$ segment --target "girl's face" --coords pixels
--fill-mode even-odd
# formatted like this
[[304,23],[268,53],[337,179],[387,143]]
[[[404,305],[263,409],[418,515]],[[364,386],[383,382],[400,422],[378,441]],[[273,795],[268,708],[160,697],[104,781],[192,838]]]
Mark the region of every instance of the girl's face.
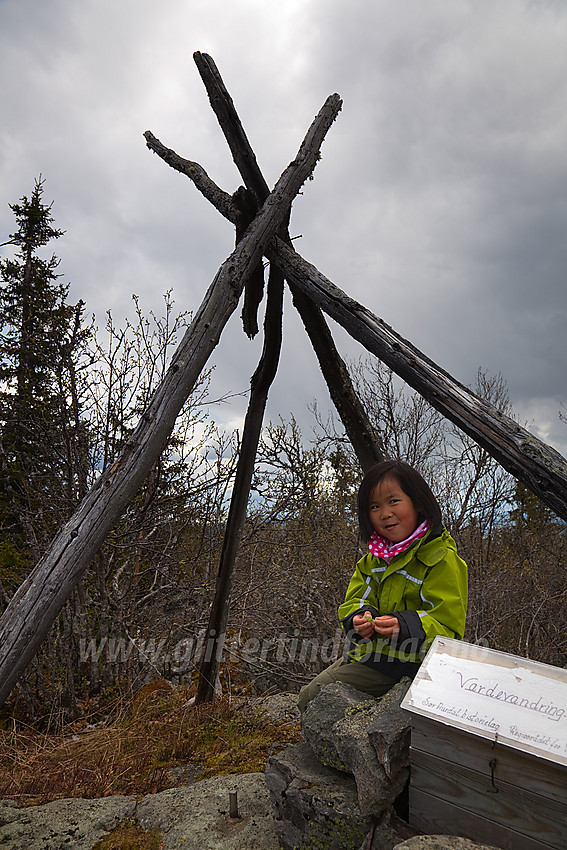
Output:
[[376,532],[392,542],[400,542],[410,536],[415,530],[419,524],[418,514],[412,501],[402,489],[396,478],[390,476],[381,480],[371,492],[369,502],[369,515],[372,526]]

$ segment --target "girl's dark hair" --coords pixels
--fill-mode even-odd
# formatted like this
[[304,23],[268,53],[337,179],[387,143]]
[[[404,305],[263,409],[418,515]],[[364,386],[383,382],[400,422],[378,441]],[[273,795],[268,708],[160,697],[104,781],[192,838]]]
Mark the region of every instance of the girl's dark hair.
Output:
[[417,512],[420,522],[427,520],[434,529],[442,523],[440,507],[429,486],[423,478],[420,473],[404,462],[399,460],[388,460],[376,464],[367,470],[361,483],[358,494],[358,518],[361,537],[364,543],[368,543],[374,530],[369,518],[369,501],[372,492],[379,482],[388,477],[392,477],[396,479],[404,493],[410,498]]

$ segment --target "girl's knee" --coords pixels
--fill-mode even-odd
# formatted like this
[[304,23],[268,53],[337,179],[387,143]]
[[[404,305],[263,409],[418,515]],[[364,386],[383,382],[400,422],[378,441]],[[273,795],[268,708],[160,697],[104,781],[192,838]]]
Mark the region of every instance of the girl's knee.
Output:
[[298,700],[298,706],[301,714],[303,714],[308,704],[317,696],[322,686],[314,681],[313,681],[302,687],[299,693]]
[[334,663],[329,667],[320,673],[310,682],[301,688],[298,698],[298,706],[302,715],[307,706],[319,693],[323,686],[330,684],[337,680],[337,671],[342,665],[340,661]]

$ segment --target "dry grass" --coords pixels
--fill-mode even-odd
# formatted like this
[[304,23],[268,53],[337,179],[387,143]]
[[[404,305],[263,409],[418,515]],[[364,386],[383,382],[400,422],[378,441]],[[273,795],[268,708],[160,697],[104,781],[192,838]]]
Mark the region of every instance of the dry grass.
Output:
[[142,795],[157,792],[178,784],[169,769],[178,766],[193,765],[193,778],[200,779],[216,775],[264,770],[269,751],[276,741],[282,744],[299,739],[298,725],[276,723],[254,711],[248,702],[232,703],[225,700],[198,707],[191,704],[186,691],[167,692],[157,691],[138,698],[99,728],[87,731],[84,723],[71,726],[56,735],[38,732],[28,727],[18,727],[0,732],[0,799],[12,799],[21,804],[36,804],[67,797],[95,798],[118,794]]

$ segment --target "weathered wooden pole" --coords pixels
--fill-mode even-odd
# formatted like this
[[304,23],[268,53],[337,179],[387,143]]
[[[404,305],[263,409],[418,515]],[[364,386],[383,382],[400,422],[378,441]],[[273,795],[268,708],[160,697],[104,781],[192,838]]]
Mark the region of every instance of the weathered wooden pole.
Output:
[[120,457],[113,466],[102,474],[72,517],[56,537],[46,553],[17,591],[0,619],[0,705],[4,701],[38,649],[71,592],[128,503],[134,496],[164,447],[173,427],[178,414],[218,341],[223,328],[236,307],[248,275],[257,265],[268,242],[287,216],[291,202],[316,165],[322,141],[340,109],[341,99],[333,94],[327,100],[309,129],[296,157],[284,172],[237,247],[220,268],[183,339],[161,384],[157,389]]
[[[332,400],[363,470],[384,458],[383,446],[364,409],[354,389],[348,370],[335,345],[331,332],[319,307],[291,283],[293,302],[300,315],[313,347]],[[193,57],[205,85],[209,99],[231,151],[235,163],[248,189],[253,192],[260,203],[268,196],[269,190],[233,102],[214,61],[209,55],[196,52]],[[291,243],[287,232],[281,239]]]
[[197,704],[214,700],[216,693],[215,687],[221,664],[229,613],[229,606],[235,566],[245,521],[258,446],[269,389],[275,377],[281,349],[284,278],[281,272],[274,264],[269,271],[268,296],[264,325],[264,341],[262,355],[257,368],[251,380],[251,392],[244,425],[233,490],[216,579],[215,592],[210,612],[204,651],[199,666],[199,678],[196,699]]
[[[269,387],[275,376],[281,341],[281,312],[283,305],[283,277],[273,264],[269,272],[273,287],[277,286],[280,294],[279,321],[274,297],[267,303],[264,336],[264,349],[259,367],[252,380],[251,395],[245,422],[234,487],[216,582],[215,595],[210,613],[204,653],[200,664],[197,703],[212,700],[215,694],[214,688],[221,661],[222,650],[228,617],[233,574],[245,520],[255,460]],[[366,415],[354,392],[348,372],[336,349],[330,332],[319,308],[300,293],[296,295],[307,317],[304,322],[310,336],[316,339],[314,345],[332,396],[364,469],[382,458],[371,428],[359,424],[366,422]],[[211,105],[227,141],[234,161],[246,186],[260,205],[267,198],[269,191],[232,100],[211,56],[196,52],[194,59],[208,94]],[[250,278],[246,287],[243,317],[246,333],[256,326],[255,313],[262,293]],[[287,228],[280,238],[289,240]],[[351,411],[356,404],[356,415]]]
[[[266,311],[264,348],[259,367],[252,380],[250,401],[246,416],[235,481],[216,581],[215,594],[209,617],[205,647],[199,668],[199,680],[196,701],[199,703],[214,700],[216,679],[220,668],[229,612],[229,603],[236,560],[245,520],[257,450],[269,388],[275,376],[281,345],[281,313],[283,306],[283,275],[272,263],[270,272],[271,290]],[[331,395],[345,423],[347,431],[364,468],[382,458],[362,406],[354,393],[348,371],[339,356],[321,311],[299,292],[294,299],[306,315],[304,323],[313,342],[324,375],[327,379]],[[194,58],[208,93],[210,102],[229,145],[234,160],[248,189],[256,198],[258,204],[263,203],[269,191],[232,100],[211,57],[197,52]],[[250,334],[257,326],[255,314],[261,299],[261,282],[256,275],[247,281],[243,317],[245,331]],[[280,238],[289,241],[287,228]],[[356,415],[351,411],[356,404]]]
[[[269,276],[267,302],[264,323],[264,341],[260,360],[251,380],[250,396],[244,424],[229,511],[225,528],[215,587],[215,592],[210,610],[204,650],[199,663],[199,675],[196,704],[213,701],[216,695],[216,685],[221,665],[229,613],[229,605],[236,563],[246,517],[257,452],[269,390],[276,375],[281,351],[284,280],[283,275],[277,266],[271,265]],[[261,264],[245,283],[245,295],[242,318],[245,332],[252,337],[257,330],[257,310],[263,294],[263,268]],[[236,222],[237,243],[242,236],[242,229],[251,223],[258,209],[258,202],[248,189],[241,187],[232,198],[239,211]],[[286,233],[282,224],[281,232]]]

